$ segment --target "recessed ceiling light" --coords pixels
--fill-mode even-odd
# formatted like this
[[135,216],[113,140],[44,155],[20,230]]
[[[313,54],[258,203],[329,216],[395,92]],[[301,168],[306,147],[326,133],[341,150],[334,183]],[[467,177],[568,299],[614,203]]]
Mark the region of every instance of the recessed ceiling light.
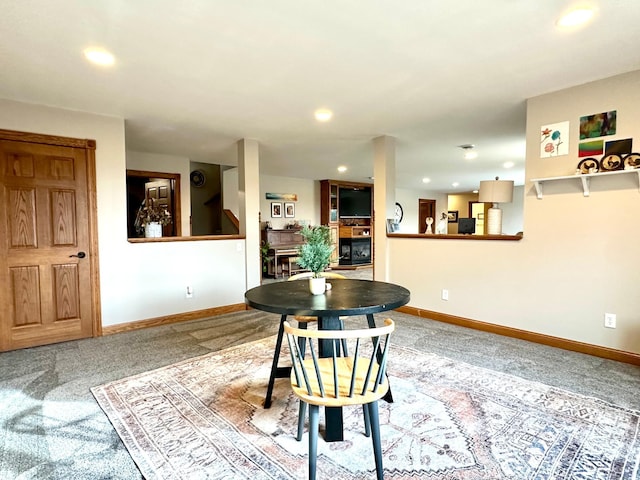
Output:
[[91,47],[84,50],[84,54],[87,59],[91,62],[97,65],[104,66],[112,66],[115,62],[115,57],[109,52],[103,49]]
[[479,193],[479,190],[475,189],[477,190],[473,190],[472,193],[477,194]]
[[317,109],[314,114],[316,119],[317,120],[321,122],[325,122],[329,121],[332,117],[333,116],[333,112],[327,109]]
[[340,166],[337,168],[338,172],[342,173],[347,171],[347,167],[345,166]]
[[452,187],[457,187],[459,186],[459,182],[453,182],[452,185]]
[[478,152],[474,151],[475,145],[471,144],[461,144],[463,145],[459,145],[459,148],[463,149],[464,153],[464,158],[468,160],[470,160],[474,159],[478,157]]
[[512,168],[514,166],[514,162],[512,161],[508,161],[504,163],[503,162],[503,167],[506,168]]
[[593,17],[594,9],[581,7],[573,10],[564,15],[556,22],[559,27],[573,27],[581,25],[589,21]]
[[422,180],[422,182],[426,184],[431,182],[431,179],[427,177],[424,177]]

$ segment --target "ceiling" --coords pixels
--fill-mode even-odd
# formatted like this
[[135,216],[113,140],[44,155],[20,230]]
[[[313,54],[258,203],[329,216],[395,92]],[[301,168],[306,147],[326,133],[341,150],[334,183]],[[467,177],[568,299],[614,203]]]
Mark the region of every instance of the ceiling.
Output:
[[[451,2],[428,0],[324,0],[320,1],[288,0],[193,0],[186,2],[167,0],[1,0],[0,97],[125,118],[127,149],[187,156],[196,161],[234,165],[237,139],[250,138],[259,141],[261,174],[317,179],[331,178],[366,182],[373,173],[372,139],[385,134],[396,138],[396,186],[449,193],[475,190],[481,180],[499,177],[524,182],[526,99],[535,96],[640,68],[640,38],[637,33],[640,10],[639,0],[582,1],[598,8],[590,25],[574,30],[560,30],[554,23],[573,3],[567,1],[511,0],[458,0]],[[83,57],[85,47],[102,46],[114,54],[117,62],[111,68],[91,66]],[[334,111],[332,122],[318,123],[312,113],[321,106]],[[464,160],[460,144],[474,144],[479,155],[476,160]],[[337,173],[338,165],[348,166],[347,173]],[[502,166],[507,160],[516,163],[510,170]],[[548,118],[551,123],[566,119]]]

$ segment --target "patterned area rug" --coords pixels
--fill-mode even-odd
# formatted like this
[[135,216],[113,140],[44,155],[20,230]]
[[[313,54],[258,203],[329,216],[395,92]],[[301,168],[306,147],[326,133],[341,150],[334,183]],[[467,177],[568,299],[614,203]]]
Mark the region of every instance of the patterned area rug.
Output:
[[[463,479],[484,480],[513,479],[638,479],[640,455],[638,440],[639,414],[601,401],[449,359],[393,345],[389,357],[389,371],[394,403],[380,402],[380,418],[386,479]],[[291,393],[288,379],[277,380],[271,409],[262,408],[275,341],[275,337],[204,356],[94,388],[93,394],[111,421],[146,479],[299,479],[307,477],[307,436],[300,443],[295,440],[298,405]],[[345,441],[332,443],[318,442],[318,479],[350,480],[376,478],[371,441],[364,434],[361,407],[345,408]]]

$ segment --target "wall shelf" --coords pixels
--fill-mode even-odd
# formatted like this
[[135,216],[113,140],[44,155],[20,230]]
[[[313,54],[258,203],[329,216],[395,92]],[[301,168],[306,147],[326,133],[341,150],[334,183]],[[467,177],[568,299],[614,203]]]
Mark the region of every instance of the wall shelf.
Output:
[[625,174],[634,174],[638,176],[639,190],[640,192],[640,169],[636,169],[630,170],[619,170],[608,172],[602,172],[587,174],[579,174],[563,176],[551,177],[532,179],[531,180],[534,184],[536,190],[537,198],[541,200],[543,196],[542,191],[542,183],[547,182],[574,179],[578,179],[582,182],[583,193],[586,198],[590,193],[589,186],[590,188],[590,179],[594,177],[600,177]]

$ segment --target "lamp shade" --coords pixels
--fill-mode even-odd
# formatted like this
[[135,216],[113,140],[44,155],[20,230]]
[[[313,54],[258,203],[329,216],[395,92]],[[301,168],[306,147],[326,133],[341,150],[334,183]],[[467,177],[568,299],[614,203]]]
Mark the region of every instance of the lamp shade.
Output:
[[497,180],[481,181],[479,190],[478,201],[482,203],[512,203],[514,182],[507,180]]

